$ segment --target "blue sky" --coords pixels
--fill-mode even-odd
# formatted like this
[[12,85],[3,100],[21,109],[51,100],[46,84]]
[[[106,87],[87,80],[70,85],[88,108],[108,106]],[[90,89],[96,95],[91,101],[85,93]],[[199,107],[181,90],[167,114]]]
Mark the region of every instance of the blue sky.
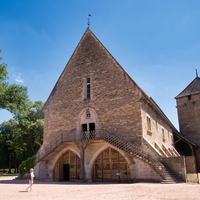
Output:
[[[28,87],[28,93],[31,101],[39,100],[46,101],[55,84],[81,38],[87,27],[87,21],[88,13],[92,14],[90,28],[93,32],[118,62],[139,86],[144,90],[147,95],[152,97],[177,129],[179,129],[178,122],[175,97],[196,77],[195,68],[200,73],[200,1],[196,0],[94,0],[17,0],[0,0],[0,48],[2,51],[3,62],[7,64],[9,75],[9,82],[14,83],[21,84]],[[0,110],[0,123],[9,119],[11,116],[6,110]]]

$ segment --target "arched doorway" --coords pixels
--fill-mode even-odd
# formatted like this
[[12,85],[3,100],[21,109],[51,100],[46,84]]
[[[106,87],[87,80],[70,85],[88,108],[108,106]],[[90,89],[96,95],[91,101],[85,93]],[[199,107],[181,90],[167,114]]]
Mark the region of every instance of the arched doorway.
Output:
[[111,148],[108,148],[104,150],[96,159],[93,166],[93,173],[92,178],[94,182],[130,182],[130,170],[127,162],[123,156],[117,151]]
[[59,181],[74,181],[77,179],[79,179],[80,169],[80,158],[73,152],[69,150],[63,154],[58,160],[55,166],[54,173],[54,180]]

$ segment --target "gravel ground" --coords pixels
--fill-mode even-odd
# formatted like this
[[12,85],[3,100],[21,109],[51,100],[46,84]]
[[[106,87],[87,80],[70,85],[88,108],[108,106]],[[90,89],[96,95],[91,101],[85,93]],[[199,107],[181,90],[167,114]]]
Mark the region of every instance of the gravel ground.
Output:
[[15,177],[0,177],[0,200],[21,200],[25,199],[32,200],[62,200],[66,199],[71,200],[121,200],[136,200],[140,199],[145,200],[200,200],[200,184],[183,183],[179,184],[170,184],[148,183],[119,184],[95,183],[84,183],[62,182],[43,182],[35,180],[33,187],[33,191],[26,192],[26,187],[28,187],[27,180],[15,179]]

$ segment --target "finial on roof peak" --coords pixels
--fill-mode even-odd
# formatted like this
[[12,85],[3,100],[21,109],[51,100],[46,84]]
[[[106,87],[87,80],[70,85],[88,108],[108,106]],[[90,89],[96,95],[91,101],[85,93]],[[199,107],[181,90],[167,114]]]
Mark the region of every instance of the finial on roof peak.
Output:
[[91,14],[88,13],[88,19],[87,17],[88,22],[87,23],[89,29],[90,26],[90,20]]
[[198,73],[197,69],[195,69],[196,71],[196,77],[198,77]]

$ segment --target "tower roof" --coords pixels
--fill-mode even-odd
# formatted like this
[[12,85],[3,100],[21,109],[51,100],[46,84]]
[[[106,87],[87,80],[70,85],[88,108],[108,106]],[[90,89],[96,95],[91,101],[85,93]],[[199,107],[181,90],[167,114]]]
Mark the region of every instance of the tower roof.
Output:
[[177,98],[175,99],[179,98],[195,94],[200,93],[200,77],[197,76],[182,92],[174,98]]

